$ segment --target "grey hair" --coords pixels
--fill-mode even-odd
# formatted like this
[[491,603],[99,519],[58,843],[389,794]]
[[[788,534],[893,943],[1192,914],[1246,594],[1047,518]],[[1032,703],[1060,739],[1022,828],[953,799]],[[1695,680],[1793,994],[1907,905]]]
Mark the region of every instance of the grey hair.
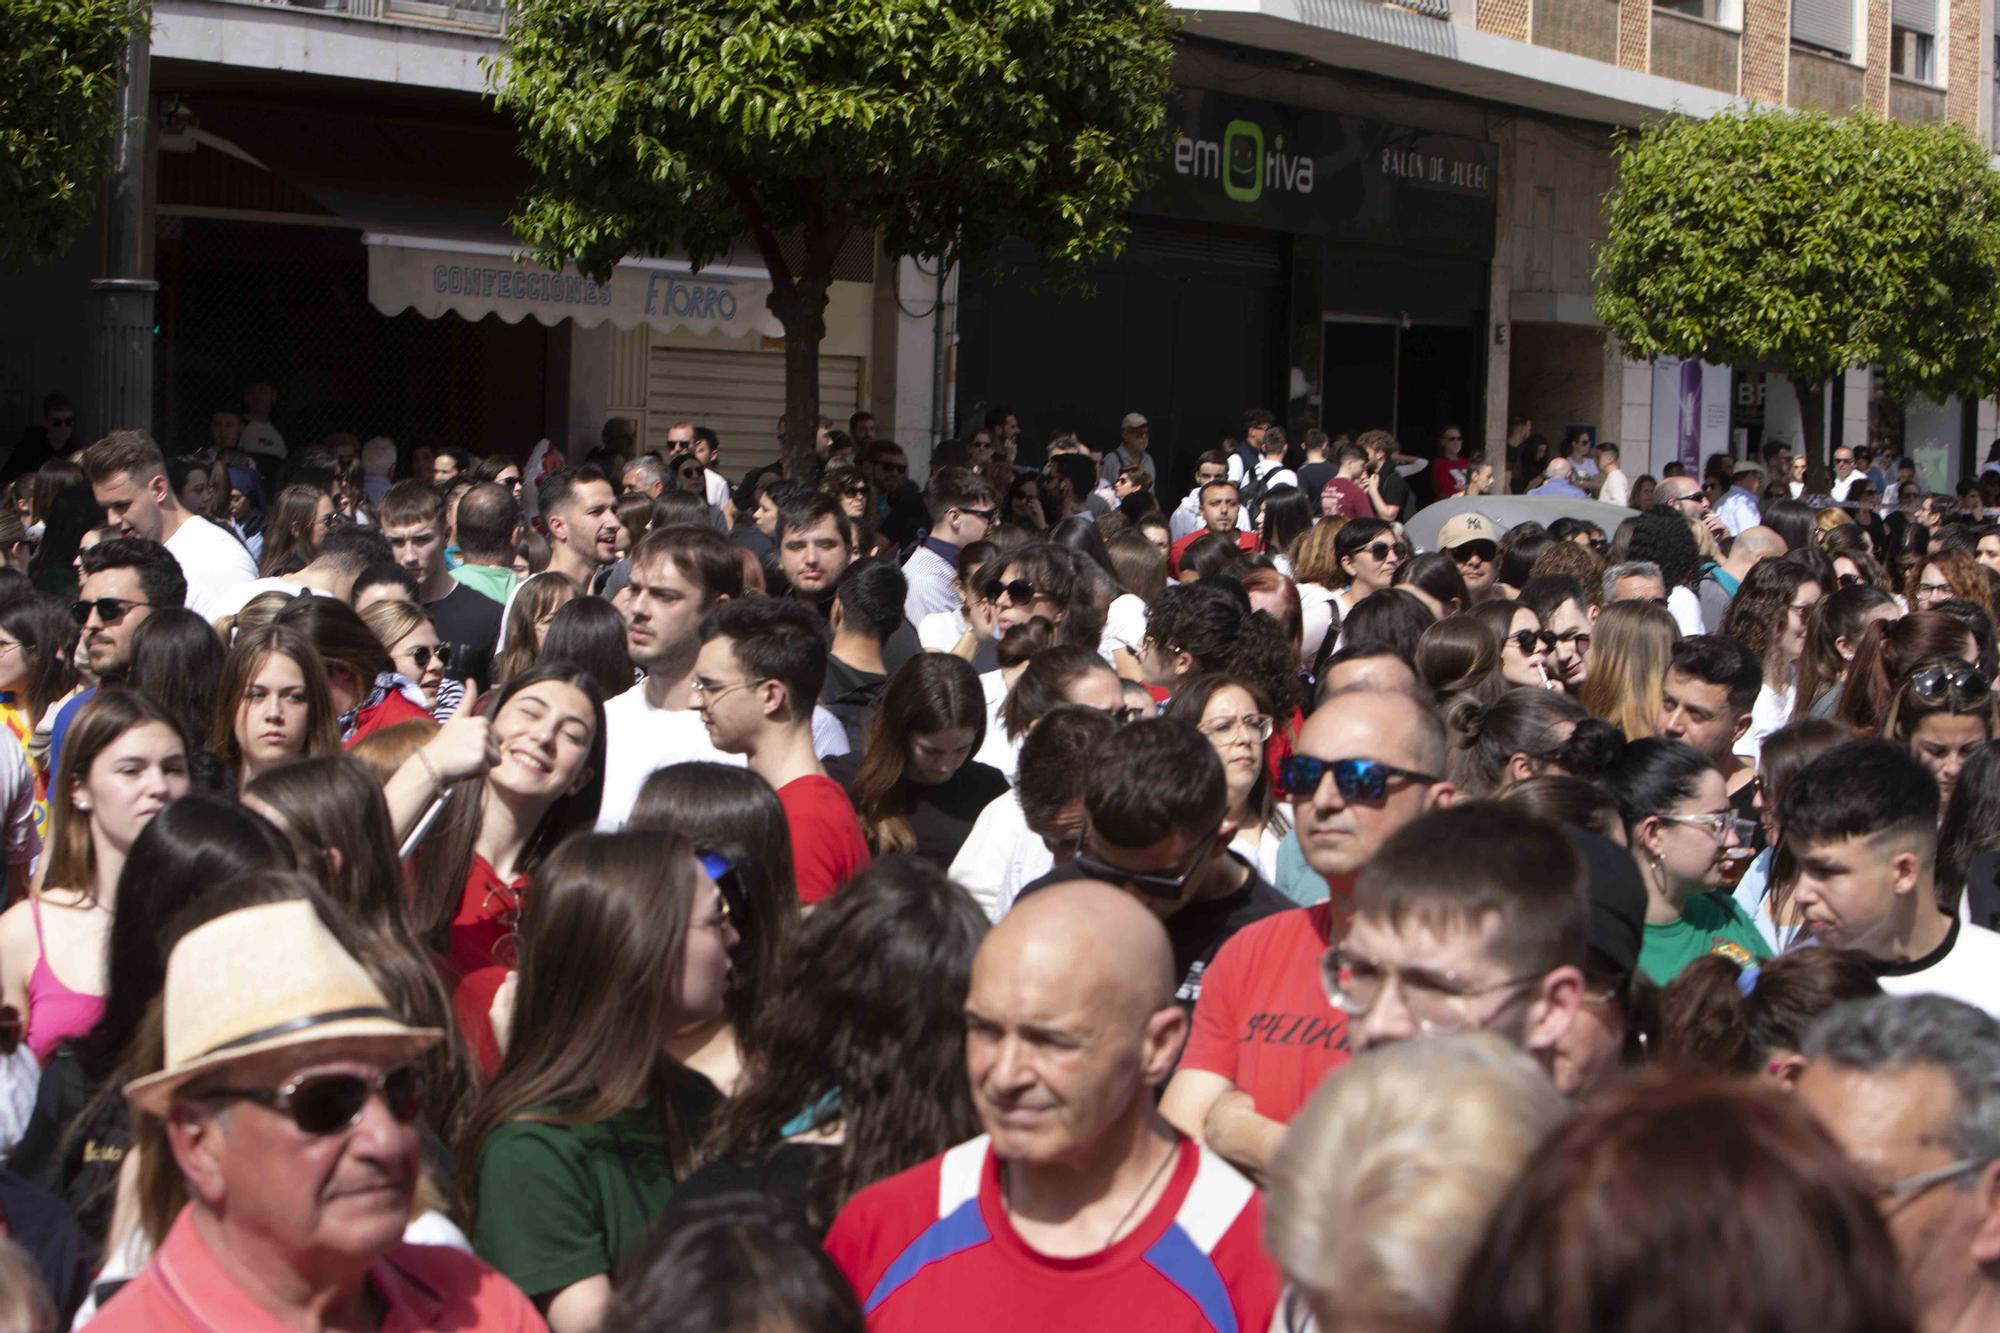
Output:
[[1628,577],[1650,577],[1660,579],[1664,587],[1664,576],[1660,566],[1653,561],[1628,561],[1612,565],[1605,570],[1602,582],[1602,602],[1608,605],[1615,600],[1615,588],[1618,581]]
[[665,465],[656,454],[647,453],[642,455],[626,466],[620,481],[637,475],[639,486],[664,485],[667,480]]
[[1950,1077],[1959,1098],[1951,1148],[1957,1156],[1983,1162],[2000,1158],[2000,1021],[1970,1004],[1937,994],[1886,996],[1845,1002],[1827,1011],[1806,1033],[1801,1054],[1859,1071],[1900,1070],[1919,1065],[1936,1066]]

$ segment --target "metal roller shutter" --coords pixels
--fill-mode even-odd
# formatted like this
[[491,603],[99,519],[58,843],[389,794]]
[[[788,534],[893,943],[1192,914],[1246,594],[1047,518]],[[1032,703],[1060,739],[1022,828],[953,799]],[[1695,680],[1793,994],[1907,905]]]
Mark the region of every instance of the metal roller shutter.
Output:
[[[649,352],[646,397],[646,448],[662,448],[669,428],[678,421],[690,421],[716,429],[723,447],[722,471],[734,486],[748,471],[777,460],[778,450],[774,426],[784,409],[784,360],[782,353],[727,349],[702,349],[654,345]],[[847,419],[860,406],[863,377],[863,358],[822,354],[820,358],[821,413],[843,428]]]
[[1895,26],[1933,37],[1937,36],[1937,0],[1893,0],[1892,11],[1892,21]]
[[1850,0],[1794,0],[1792,15],[1792,35],[1796,40],[1845,55],[1853,54],[1853,6]]

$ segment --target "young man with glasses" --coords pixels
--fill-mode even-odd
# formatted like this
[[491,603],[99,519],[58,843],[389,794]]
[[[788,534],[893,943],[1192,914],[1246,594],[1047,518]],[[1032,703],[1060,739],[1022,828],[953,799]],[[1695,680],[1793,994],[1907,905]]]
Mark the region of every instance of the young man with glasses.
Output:
[[1191,1010],[1201,994],[1205,971],[1225,941],[1252,922],[1284,910],[1291,905],[1244,860],[1227,849],[1236,829],[1226,818],[1228,795],[1221,761],[1211,743],[1187,722],[1143,718],[1120,729],[1096,756],[1084,797],[1085,825],[1070,857],[1020,891],[1023,899],[1050,885],[1081,879],[1095,879],[1131,892],[1163,920],[1173,947],[1178,1000]]
[[1444,524],[1438,537],[1438,547],[1453,560],[1473,599],[1478,602],[1489,596],[1497,575],[1498,532],[1493,523],[1482,514],[1468,512],[1456,515]]
[[1964,921],[1938,899],[1936,880],[1938,789],[1936,779],[1909,752],[1884,740],[1850,742],[1823,753],[1790,781],[1781,797],[1778,822],[1799,872],[1791,899],[1813,941],[1823,945],[1857,950],[1873,959],[1883,989],[1892,994],[1938,993],[1971,1003],[1990,1013],[2000,1012],[2000,935]]
[[1322,977],[1332,1004],[1346,1014],[1355,1050],[1445,1032],[1484,1030],[1515,1044],[1550,1068],[1584,1001],[1588,914],[1583,860],[1557,825],[1487,802],[1425,814],[1388,838],[1357,881],[1353,922],[1322,958]]
[[903,615],[913,625],[932,613],[958,610],[961,600],[954,589],[957,561],[964,546],[986,538],[999,518],[993,489],[982,475],[965,467],[946,466],[934,470],[926,490],[925,503],[932,518],[929,529],[901,568],[908,585]]
[[828,631],[817,612],[793,600],[758,598],[725,601],[702,616],[699,628],[701,642],[688,688],[713,744],[723,752],[744,755],[750,768],[769,783],[783,807],[791,836],[797,891],[802,904],[818,903],[869,864],[870,857],[854,808],[842,787],[827,776],[815,752],[813,712],[827,673]]
[[1222,946],[1205,972],[1187,1049],[1161,1104],[1166,1118],[1257,1179],[1262,1179],[1288,1124],[1327,1073],[1349,1059],[1347,1017],[1328,1004],[1320,981],[1320,959],[1351,914],[1355,880],[1381,843],[1401,826],[1454,798],[1450,784],[1429,775],[1443,772],[1446,754],[1442,725],[1413,695],[1352,691],[1329,698],[1308,720],[1295,752],[1279,768],[1310,863],[1325,877],[1332,897],[1313,906],[1282,911],[1248,925]]
[[1796,1094],[1871,1181],[1917,1310],[1918,1326],[1930,1333],[1967,1333],[2000,1327],[2000,1024],[1978,1008],[1940,996],[1880,997],[1838,1006],[1808,1030],[1803,1045],[1807,1062],[1795,1085]]
[[[80,631],[76,654],[99,686],[123,683],[131,664],[133,634],[155,609],[183,608],[188,589],[180,563],[158,542],[119,537],[85,548],[79,554],[83,577],[78,601],[71,608]],[[61,750],[70,725],[96,691],[94,687],[80,691],[63,704],[51,721],[47,773],[58,773]]]

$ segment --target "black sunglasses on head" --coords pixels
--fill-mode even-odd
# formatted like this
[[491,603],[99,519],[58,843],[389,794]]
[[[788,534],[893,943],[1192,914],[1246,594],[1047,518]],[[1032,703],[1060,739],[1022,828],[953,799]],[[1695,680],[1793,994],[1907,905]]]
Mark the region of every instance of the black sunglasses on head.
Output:
[[82,625],[88,622],[91,611],[95,610],[101,623],[107,625],[117,623],[131,607],[151,607],[150,603],[136,600],[111,597],[102,597],[94,599],[80,600],[71,604],[70,610],[77,624]]
[[412,1123],[420,1112],[424,1084],[422,1074],[413,1066],[404,1066],[383,1074],[368,1076],[350,1073],[307,1075],[274,1091],[261,1089],[218,1089],[201,1095],[196,1099],[206,1101],[250,1100],[289,1117],[301,1132],[317,1137],[334,1134],[352,1127],[359,1119],[370,1097],[379,1092],[392,1115],[401,1123]]
[[1971,665],[1956,663],[1937,662],[1920,667],[1909,679],[1909,688],[1914,695],[1928,702],[1935,702],[1946,697],[1947,693],[1956,693],[1963,701],[1974,702],[1985,699],[1991,691],[1991,682],[1985,674]]

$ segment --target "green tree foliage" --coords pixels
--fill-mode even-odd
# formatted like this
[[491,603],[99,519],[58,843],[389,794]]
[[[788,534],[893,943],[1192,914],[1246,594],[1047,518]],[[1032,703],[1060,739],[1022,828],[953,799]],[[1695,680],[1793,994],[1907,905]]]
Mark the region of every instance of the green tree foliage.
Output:
[[120,73],[127,40],[141,12],[130,0],[0,0],[0,267],[17,268],[50,261],[64,252],[93,215],[110,162],[107,142],[117,124]]
[[834,258],[853,233],[877,233],[889,255],[986,259],[1005,238],[1024,238],[1059,272],[1116,249],[1127,232],[1123,214],[1163,156],[1173,20],[1166,0],[525,0],[516,8],[496,98],[515,120],[536,181],[512,225],[545,262],[570,262],[600,280],[624,254],[684,251],[697,266],[724,254],[739,234],[752,238],[775,283],[769,306],[786,329],[788,471],[805,466],[818,410],[817,361]]
[[1616,146],[1617,186],[1607,200],[1609,239],[1598,253],[1596,312],[1633,358],[1673,357],[1779,370],[1791,380],[1799,399],[1808,459],[1823,464],[1823,389],[1838,372],[1853,366],[1878,365],[1894,397],[1985,396],[2000,383],[2000,182],[1974,139],[1956,127],[1907,125],[1871,117],[1770,110],[1658,122]]

